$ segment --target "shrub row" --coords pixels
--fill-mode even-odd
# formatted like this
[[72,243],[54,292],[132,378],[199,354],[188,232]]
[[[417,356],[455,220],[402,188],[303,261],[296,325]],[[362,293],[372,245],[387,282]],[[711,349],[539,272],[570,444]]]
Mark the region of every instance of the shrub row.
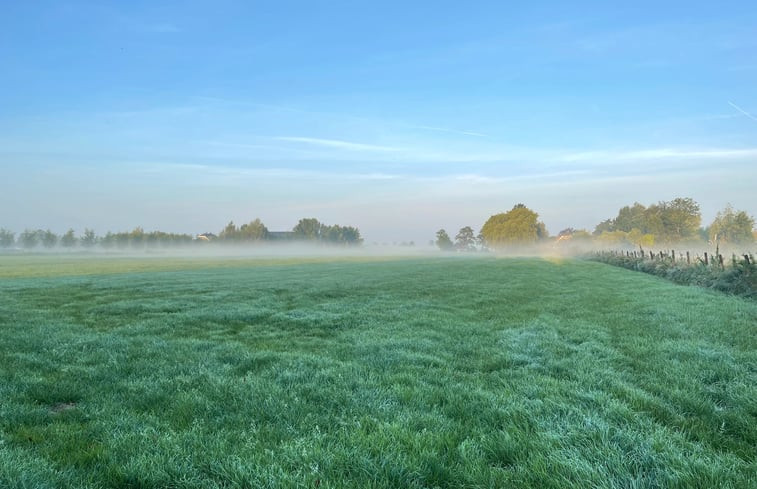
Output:
[[721,267],[716,264],[707,265],[703,263],[690,264],[674,261],[668,258],[657,259],[653,260],[636,256],[628,256],[624,254],[598,253],[591,256],[593,260],[662,277],[678,284],[699,286],[757,300],[757,266],[753,255],[748,255],[741,258],[732,258],[727,266]]

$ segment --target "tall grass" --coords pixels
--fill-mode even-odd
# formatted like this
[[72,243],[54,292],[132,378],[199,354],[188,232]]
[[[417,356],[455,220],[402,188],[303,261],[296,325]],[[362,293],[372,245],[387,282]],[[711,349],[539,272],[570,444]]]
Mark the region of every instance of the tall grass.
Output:
[[757,304],[667,282],[596,263],[452,258],[443,260],[292,264],[59,277],[3,279],[0,288],[0,488],[149,487],[328,487],[531,487],[535,488],[636,487],[754,487],[757,464]]

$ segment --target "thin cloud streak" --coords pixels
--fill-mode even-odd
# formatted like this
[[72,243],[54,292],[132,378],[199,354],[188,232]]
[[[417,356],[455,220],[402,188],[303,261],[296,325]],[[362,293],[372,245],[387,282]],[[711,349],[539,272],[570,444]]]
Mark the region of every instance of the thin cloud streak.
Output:
[[596,161],[600,162],[637,161],[689,158],[742,158],[757,157],[757,148],[737,149],[714,148],[710,149],[692,150],[669,148],[658,148],[653,149],[630,151],[591,151],[568,154],[557,157],[557,160],[565,162],[585,162]]
[[277,137],[274,139],[282,141],[309,144],[311,145],[355,151],[383,151],[388,152],[401,151],[402,148],[351,142],[347,141],[306,137],[290,137]]
[[455,134],[470,136],[479,137],[490,137],[489,135],[481,133],[471,131],[459,130],[437,127],[431,126],[417,125],[419,126],[411,126],[417,129],[439,132]]

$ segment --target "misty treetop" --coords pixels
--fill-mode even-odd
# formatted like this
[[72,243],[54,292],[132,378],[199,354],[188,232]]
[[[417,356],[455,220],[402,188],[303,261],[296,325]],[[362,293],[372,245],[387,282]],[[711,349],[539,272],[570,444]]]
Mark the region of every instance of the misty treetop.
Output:
[[512,245],[532,244],[549,236],[544,223],[538,220],[538,214],[523,204],[516,204],[510,211],[494,215],[489,218],[481,229],[481,234],[487,246],[496,249]]
[[692,198],[677,198],[669,202],[662,201],[647,207],[637,202],[630,206],[626,206],[620,209],[616,218],[604,221],[596,227],[594,234],[600,236],[606,232],[610,233],[614,232],[633,233],[635,244],[642,244],[643,236],[652,236],[654,241],[668,243],[697,238],[701,222],[701,214],[699,205]]
[[476,251],[476,238],[473,230],[470,226],[466,226],[461,228],[455,238],[455,246],[457,250],[464,251]]
[[756,220],[743,211],[735,211],[729,203],[724,210],[719,212],[711,224],[705,228],[701,227],[701,216],[699,204],[690,198],[677,198],[668,202],[662,201],[647,207],[637,202],[632,205],[621,208],[615,218],[606,220],[598,224],[593,233],[601,242],[621,244],[625,243],[640,246],[651,246],[657,244],[670,244],[678,242],[703,242],[735,244],[749,244],[755,241],[754,228]]
[[[249,223],[243,224],[238,228],[231,220],[219,234],[217,238],[222,242],[233,243],[260,241],[268,239],[269,235],[269,231],[259,218],[257,218]],[[204,236],[210,235],[210,233],[206,233]]]
[[[565,228],[553,239],[558,242],[567,241],[587,243],[593,242],[602,246],[629,245],[647,247],[657,244],[688,243],[694,244],[708,242],[715,244],[750,244],[756,241],[755,219],[744,211],[737,211],[729,204],[720,212],[708,227],[703,228],[699,203],[690,198],[677,198],[670,201],[661,201],[647,207],[637,202],[632,205],[622,207],[615,218],[608,219],[598,224],[592,234],[583,229]],[[442,250],[472,251],[488,249],[499,250],[547,241],[549,235],[543,222],[538,220],[538,214],[523,204],[517,204],[508,212],[493,215],[487,220],[477,237],[473,238],[473,229],[469,226],[460,229],[454,243],[444,229],[439,230],[433,243]]]
[[744,211],[735,211],[729,203],[723,210],[719,212],[708,230],[708,234],[711,241],[715,242],[738,243],[751,243],[755,239],[754,235],[755,219],[750,216]]
[[362,244],[363,240],[358,229],[351,226],[329,225],[320,222],[314,218],[304,218],[299,221],[297,225],[293,228],[293,239],[303,241],[318,242],[330,244],[353,245],[357,245]]
[[450,251],[454,249],[454,244],[450,238],[448,234],[445,229],[440,229],[436,234],[436,239],[435,243],[438,248],[443,251]]
[[33,229],[26,229],[16,237],[15,232],[0,227],[0,248],[6,249],[16,246],[29,250],[41,247],[48,249],[57,248],[91,248],[97,245],[105,249],[143,248],[184,246],[191,244],[206,244],[210,242],[229,244],[247,244],[267,242],[294,241],[305,241],[336,245],[358,245],[364,242],[357,227],[324,224],[313,218],[301,219],[292,231],[271,231],[257,218],[238,227],[232,220],[217,234],[207,232],[197,235],[170,233],[159,231],[146,232],[142,227],[136,227],[131,231],[114,233],[109,231],[104,236],[97,236],[95,232],[88,228],[78,237],[72,228],[60,237],[51,230]]

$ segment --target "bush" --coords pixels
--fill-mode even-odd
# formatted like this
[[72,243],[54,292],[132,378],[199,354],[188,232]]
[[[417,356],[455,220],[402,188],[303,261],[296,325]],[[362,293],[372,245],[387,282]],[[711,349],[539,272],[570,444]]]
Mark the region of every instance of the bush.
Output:
[[678,284],[691,285],[714,289],[723,292],[752,299],[757,299],[757,265],[753,256],[749,255],[742,258],[734,258],[730,266],[722,268],[718,265],[699,263],[689,265],[685,263],[675,262],[666,257],[653,259],[609,253],[597,253],[591,259],[601,262],[662,277]]

